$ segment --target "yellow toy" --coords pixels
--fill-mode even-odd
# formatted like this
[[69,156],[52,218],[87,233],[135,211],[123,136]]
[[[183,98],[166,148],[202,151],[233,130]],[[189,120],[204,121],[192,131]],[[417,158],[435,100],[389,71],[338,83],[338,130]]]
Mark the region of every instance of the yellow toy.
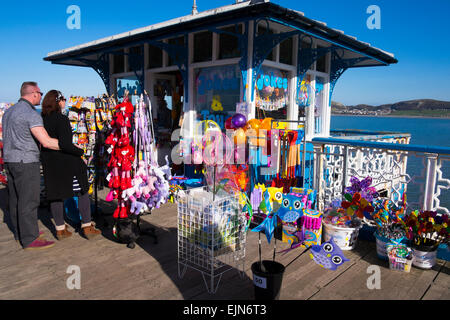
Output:
[[277,121],[273,123],[273,129],[285,130],[287,127],[287,123],[285,122],[279,122]]
[[270,197],[270,201],[272,205],[275,200],[277,203],[281,203],[282,199],[283,191],[283,187],[278,188],[274,187],[270,187],[266,189],[268,190]]
[[259,183],[255,185],[254,188],[259,189],[261,189],[261,192],[263,195],[266,190],[266,186],[263,184]]

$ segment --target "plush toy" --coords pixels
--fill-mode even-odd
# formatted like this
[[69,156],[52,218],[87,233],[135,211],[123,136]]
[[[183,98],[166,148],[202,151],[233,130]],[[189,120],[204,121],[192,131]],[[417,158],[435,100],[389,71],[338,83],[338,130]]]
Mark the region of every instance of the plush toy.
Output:
[[311,245],[311,252],[310,257],[318,264],[322,267],[331,270],[335,270],[345,262],[350,260],[345,257],[342,251],[334,241],[332,236],[329,241],[324,242],[322,245]]
[[123,219],[128,217],[128,210],[126,202],[122,199],[119,199],[119,204],[113,214],[113,218],[117,219],[119,218]]
[[108,185],[111,190],[107,197],[107,201],[118,200],[118,205],[112,216],[116,219],[122,219],[127,218],[130,213],[130,205],[135,203],[137,190],[135,188],[139,181],[132,181],[132,176],[133,164],[135,160],[135,151],[130,141],[129,128],[131,128],[131,118],[135,109],[126,96],[123,103],[119,104],[115,107],[116,111],[111,122],[111,129],[108,136],[105,140],[105,144],[107,147],[107,151],[111,156],[110,160],[107,165],[110,172],[107,177]]
[[120,168],[121,173],[120,186],[120,190],[124,190],[132,187],[131,180],[131,172],[135,154],[133,147],[129,145],[121,148],[116,148],[118,160],[117,161]]
[[269,201],[273,204],[274,201],[281,203],[281,202],[283,195],[283,189],[281,186],[280,188],[274,187],[267,188],[270,197]]
[[291,194],[285,195],[284,193],[282,196],[282,204],[276,214],[283,222],[292,222],[290,223],[296,222],[299,218],[303,216],[303,203],[301,202],[301,198]]
[[140,177],[143,181],[147,181],[147,173],[145,163],[144,161],[139,161],[139,166],[137,171],[136,172],[136,176]]
[[[286,223],[293,223],[303,216],[303,205],[300,197],[298,197],[293,194],[282,194],[281,206],[277,211],[272,214],[268,210],[268,216],[264,219],[262,223],[253,229],[251,231],[257,232],[264,231],[268,241],[270,243],[274,231],[277,225],[277,218]],[[265,198],[269,197],[270,187],[265,192]],[[268,206],[270,206],[270,202],[266,200]],[[264,203],[265,201],[260,202]]]

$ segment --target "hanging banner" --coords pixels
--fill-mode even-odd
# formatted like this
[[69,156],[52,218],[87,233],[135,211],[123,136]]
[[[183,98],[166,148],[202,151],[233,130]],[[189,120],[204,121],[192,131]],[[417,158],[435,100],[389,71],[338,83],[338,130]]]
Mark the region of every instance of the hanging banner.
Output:
[[255,98],[256,107],[266,111],[275,111],[287,107],[289,99],[289,85],[288,72],[279,70],[278,69],[262,66],[257,77],[255,90],[256,92],[256,100]]
[[311,105],[311,89],[312,91],[311,84],[311,76],[307,74],[302,80],[300,90],[298,94],[299,96],[299,106],[302,107],[307,107]]

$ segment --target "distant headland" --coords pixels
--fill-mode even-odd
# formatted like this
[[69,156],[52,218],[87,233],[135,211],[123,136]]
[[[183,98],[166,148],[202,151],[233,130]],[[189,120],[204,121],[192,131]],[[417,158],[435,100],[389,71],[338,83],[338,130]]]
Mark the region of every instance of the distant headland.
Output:
[[349,115],[372,116],[422,117],[433,117],[450,118],[450,101],[441,101],[430,99],[419,99],[415,100],[403,101],[391,104],[387,104],[376,106],[361,104],[353,106],[346,106],[341,103],[333,101],[331,106],[333,115]]

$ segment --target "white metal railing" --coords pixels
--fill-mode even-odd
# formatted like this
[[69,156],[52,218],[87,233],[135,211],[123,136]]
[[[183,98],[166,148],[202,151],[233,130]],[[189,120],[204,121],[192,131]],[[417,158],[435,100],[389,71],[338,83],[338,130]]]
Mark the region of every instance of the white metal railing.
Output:
[[[342,197],[345,187],[349,186],[351,177],[355,176],[361,179],[371,175],[375,187],[396,203],[402,200],[402,196],[406,191],[408,208],[415,209],[430,210],[449,213],[450,197],[450,148],[409,145],[400,143],[379,142],[372,142],[357,140],[329,138],[315,138],[312,142],[314,151],[307,151],[310,166],[306,173],[306,180],[310,179],[313,188],[318,191],[318,204],[321,211],[335,199]],[[409,138],[401,142],[409,142]]]

